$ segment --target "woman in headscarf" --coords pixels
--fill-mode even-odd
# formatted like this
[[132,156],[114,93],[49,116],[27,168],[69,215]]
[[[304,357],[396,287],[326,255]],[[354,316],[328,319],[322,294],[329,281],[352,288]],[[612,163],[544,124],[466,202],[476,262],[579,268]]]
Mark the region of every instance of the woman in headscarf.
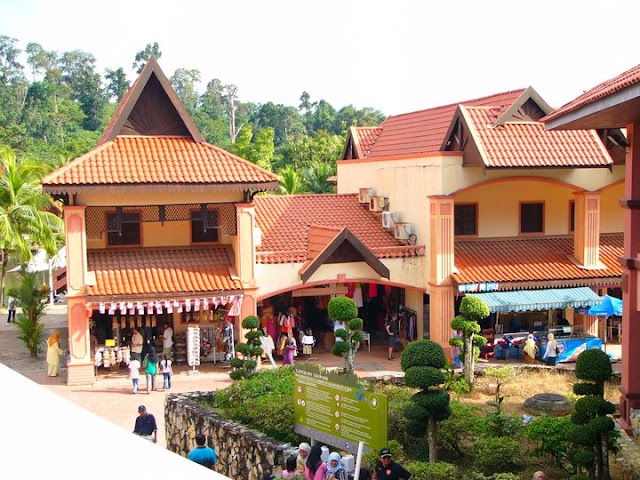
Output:
[[536,364],[536,356],[538,348],[536,346],[533,334],[529,334],[523,348],[525,363],[528,364]]
[[321,459],[322,449],[320,444],[316,443],[311,447],[305,469],[305,480],[325,480],[327,469],[327,464]]
[[329,455],[328,460],[326,477],[326,480],[347,480],[347,473],[342,463],[342,459],[339,453],[333,452]]
[[543,358],[549,366],[555,366],[556,364],[558,352],[558,345],[553,333],[549,333],[547,337],[547,342],[545,352]]
[[158,368],[158,358],[154,347],[150,346],[148,351],[145,369],[146,386],[147,394],[151,391],[155,390],[155,378],[157,374]]
[[310,444],[303,442],[299,444],[298,450],[298,454],[296,460],[296,473],[304,474],[307,460],[311,449]]
[[47,339],[47,355],[46,359],[48,366],[48,371],[47,375],[50,377],[54,377],[58,376],[59,369],[60,363],[60,357],[63,353],[63,352],[59,345],[60,331],[56,331]]

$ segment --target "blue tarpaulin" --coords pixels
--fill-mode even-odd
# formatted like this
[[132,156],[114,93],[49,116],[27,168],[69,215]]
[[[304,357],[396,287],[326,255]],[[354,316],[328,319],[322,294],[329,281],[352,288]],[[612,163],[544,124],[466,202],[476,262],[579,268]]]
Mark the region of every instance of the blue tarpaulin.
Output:
[[589,307],[602,304],[603,299],[599,296],[589,287],[510,291],[478,293],[467,293],[466,295],[478,297],[488,306],[491,312],[514,312],[548,310],[559,308],[570,308]]

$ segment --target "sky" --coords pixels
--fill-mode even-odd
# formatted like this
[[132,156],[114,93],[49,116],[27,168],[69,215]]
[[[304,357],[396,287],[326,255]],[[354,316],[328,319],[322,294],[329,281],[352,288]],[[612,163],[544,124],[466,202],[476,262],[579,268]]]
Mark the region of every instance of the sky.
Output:
[[560,107],[587,90],[639,64],[640,57],[634,55],[640,0],[595,1],[591,0],[463,0],[449,1],[417,0],[153,0],[114,0],[98,2],[91,0],[0,0],[0,35],[15,38],[23,51],[30,42],[39,43],[45,50],[61,52],[80,50],[93,54],[99,72],[122,67],[132,82],[137,77],[132,67],[136,53],[157,41],[162,55],[158,64],[169,78],[177,68],[199,70],[201,78],[200,92],[211,79],[238,86],[238,97],[241,102],[274,103],[297,107],[303,90],[309,93],[312,101],[325,100],[338,109],[350,104],[359,109],[370,107],[390,116],[532,86],[551,107]]

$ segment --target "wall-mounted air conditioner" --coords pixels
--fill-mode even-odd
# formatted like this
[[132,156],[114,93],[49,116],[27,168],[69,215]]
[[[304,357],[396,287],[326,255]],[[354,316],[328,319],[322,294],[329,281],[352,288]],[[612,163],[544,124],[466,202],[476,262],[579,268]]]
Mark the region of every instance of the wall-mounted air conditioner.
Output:
[[388,212],[384,211],[386,212],[382,212],[382,224],[383,228],[388,229],[393,229],[396,222],[400,221],[400,216],[399,212]]
[[387,210],[388,206],[388,197],[380,196],[371,196],[370,203],[370,211],[377,212],[381,212]]
[[411,224],[406,222],[396,222],[394,226],[394,235],[396,239],[404,240],[408,240],[412,232]]
[[364,204],[369,204],[370,202],[371,197],[375,194],[375,189],[367,187],[365,188],[360,188],[359,191],[359,203]]

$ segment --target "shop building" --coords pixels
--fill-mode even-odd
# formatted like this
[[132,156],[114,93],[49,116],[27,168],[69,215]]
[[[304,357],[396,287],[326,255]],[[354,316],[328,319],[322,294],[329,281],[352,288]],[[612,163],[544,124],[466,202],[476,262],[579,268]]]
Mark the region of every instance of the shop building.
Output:
[[451,335],[450,324],[462,295],[492,296],[491,308],[494,313],[521,311],[533,290],[544,293],[543,308],[532,308],[545,328],[554,325],[553,309],[560,308],[571,322],[580,324],[586,332],[597,334],[601,328],[596,317],[575,315],[574,307],[599,303],[598,294],[620,286],[622,269],[617,259],[622,253],[623,214],[618,201],[623,195],[626,136],[618,129],[601,130],[545,131],[540,120],[552,110],[532,87],[387,118],[378,128],[351,128],[342,160],[338,162],[337,189],[339,195],[353,194],[368,195],[372,211],[382,205],[381,222],[391,220],[396,236],[425,247],[425,263],[416,285],[422,287],[429,304],[428,336],[446,346]]

